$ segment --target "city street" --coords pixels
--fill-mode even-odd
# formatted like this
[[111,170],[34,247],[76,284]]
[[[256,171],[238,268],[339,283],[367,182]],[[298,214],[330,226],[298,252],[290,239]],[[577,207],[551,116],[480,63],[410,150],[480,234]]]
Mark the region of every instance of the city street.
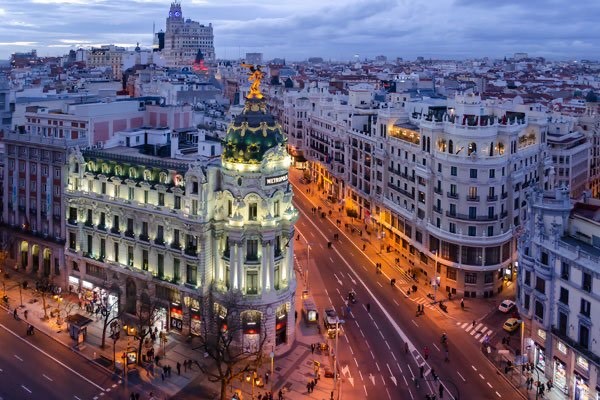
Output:
[[126,399],[129,394],[123,389],[119,378],[111,375],[88,362],[78,355],[41,332],[32,336],[26,335],[27,324],[22,320],[18,321],[14,319],[12,313],[1,312],[0,317],[0,336],[3,350],[0,354],[0,398],[5,400],[12,399],[97,399],[101,397],[115,399]]
[[[491,330],[479,322],[468,333],[459,316],[444,314],[427,299],[422,291],[406,296],[406,290],[414,284],[399,268],[386,266],[380,275],[375,273],[375,260],[365,254],[358,243],[365,242],[373,249],[371,241],[376,242],[375,235],[367,236],[345,229],[345,222],[336,227],[336,219],[342,218],[337,205],[331,205],[331,217],[324,218],[312,212],[313,207],[325,204],[306,192],[307,185],[296,185],[295,200],[301,215],[297,227],[300,237],[296,259],[302,267],[309,266],[308,281],[317,304],[331,304],[342,314],[348,292],[352,289],[357,293],[357,303],[351,306],[351,313],[345,316],[344,335],[340,337],[338,350],[341,374],[344,378],[342,391],[350,398],[378,398],[401,399],[424,398],[425,394],[434,393],[439,396],[439,383],[443,385],[444,398],[455,398],[472,399],[512,399],[521,396],[498,372],[482,354],[481,343],[486,335],[494,334],[502,326],[495,324]],[[440,339],[443,332],[448,334],[448,362]],[[420,378],[420,366],[423,366],[424,379],[419,379],[419,389],[413,381],[414,377]],[[425,315],[416,317],[417,304],[425,307]],[[314,286],[314,275],[319,273],[323,287]],[[391,277],[397,280],[394,288],[390,283]],[[435,382],[432,369],[441,380]],[[408,342],[409,352],[405,355],[405,342]],[[361,222],[357,220],[354,225],[362,228]],[[338,234],[340,240],[334,240],[334,234]],[[425,346],[429,355],[425,361]],[[332,248],[328,248],[328,241],[332,241]],[[321,299],[318,292],[324,293]],[[329,209],[322,208],[327,214]]]

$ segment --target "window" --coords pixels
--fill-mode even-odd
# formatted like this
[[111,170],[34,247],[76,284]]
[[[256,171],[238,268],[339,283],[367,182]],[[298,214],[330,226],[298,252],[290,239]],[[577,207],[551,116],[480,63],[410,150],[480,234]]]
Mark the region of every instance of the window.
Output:
[[72,232],[70,232],[69,235],[69,248],[72,250],[76,250],[76,234]]
[[456,233],[456,224],[454,223],[449,223],[449,229],[450,233]]
[[258,271],[253,270],[255,271],[247,271],[246,276],[246,293],[249,294],[257,294],[258,292]]
[[180,244],[180,233],[179,229],[174,229],[173,232],[173,245],[175,246],[179,246]]
[[563,304],[568,305],[569,303],[569,292],[567,288],[561,287],[560,289],[559,302]]
[[119,261],[119,244],[115,242],[114,244],[113,242],[113,258],[114,262],[118,263]]
[[526,285],[531,285],[531,273],[530,271],[526,271],[525,273],[525,277],[524,282]]
[[443,164],[439,163],[437,165],[437,170],[440,174],[442,171],[442,165]]
[[134,201],[134,193],[135,189],[133,187],[129,187],[128,190],[128,200],[132,201],[133,199]]
[[541,256],[540,261],[543,265],[548,265],[548,253],[546,252],[541,252]]
[[146,205],[149,201],[149,190],[144,190],[144,194],[143,199],[144,197],[144,202]]
[[541,320],[545,319],[544,318],[544,307],[542,302],[536,300],[535,303],[535,316]]
[[487,236],[490,237],[494,236],[494,226],[488,226],[487,229]]
[[164,206],[165,202],[165,194],[163,193],[158,193],[158,205],[160,206]]
[[249,204],[248,219],[251,221],[256,221],[257,219],[257,203],[251,203]]
[[567,335],[568,319],[568,315],[563,312],[559,311],[558,314],[558,331],[563,335]]
[[156,242],[160,243],[164,243],[164,227],[160,225],[158,226],[157,227]]
[[142,222],[142,230],[140,235],[140,239],[145,240],[147,240],[148,234],[148,222]]
[[228,217],[232,217],[233,205],[233,204],[232,200],[228,200],[227,207],[227,215]]
[[583,290],[589,293],[591,293],[592,289],[592,278],[591,274],[587,273],[584,272],[583,275],[582,282],[582,286]]
[[134,253],[133,246],[128,246],[127,255],[127,262],[128,266],[133,267],[134,261]]
[[174,198],[174,209],[179,210],[181,209],[181,196],[175,195]]
[[494,271],[487,271],[485,272],[484,273],[484,283],[488,284],[489,283],[493,283]]
[[142,250],[142,268],[144,271],[148,271],[148,250]]
[[246,250],[247,254],[246,255],[246,259],[249,261],[256,261],[258,258],[258,240],[256,239],[249,239],[246,244],[247,248]]
[[87,235],[87,251],[88,255],[92,255],[93,251],[93,239],[92,235]]
[[475,179],[477,178],[477,169],[470,169],[470,178]]
[[474,226],[468,226],[468,236],[476,236],[476,227]]
[[489,178],[491,179],[495,178],[495,169],[490,169],[489,172]]
[[525,294],[524,296],[523,305],[526,310],[529,310],[530,308],[530,296],[529,294]]
[[451,176],[457,176],[457,167],[455,166],[451,166]]
[[455,216],[456,214],[456,204],[450,204],[450,209],[449,211],[450,215]]
[[173,268],[174,280],[175,282],[179,282],[181,278],[180,264],[180,260],[178,259],[174,259],[173,262]]
[[456,268],[451,267],[447,267],[446,274],[447,279],[451,280],[456,281],[457,277],[457,272]]
[[106,182],[102,182],[101,185],[101,194],[106,194]]
[[475,207],[469,207],[469,219],[476,219],[477,217],[477,208]]
[[195,286],[197,283],[197,265],[193,264],[186,264],[186,283],[190,284]]
[[578,341],[580,346],[586,349],[588,349],[589,345],[589,329],[587,326],[579,324],[579,339]]
[[457,194],[457,186],[455,184],[451,184],[450,187],[450,193],[452,196],[456,196]]
[[279,217],[280,215],[280,204],[279,200],[275,200],[277,201],[274,201],[274,214],[273,212],[274,217]]
[[570,267],[568,263],[564,262],[562,262],[561,267],[561,278],[565,280],[569,280],[570,271]]
[[581,300],[580,309],[580,313],[585,316],[589,318],[590,317],[591,303],[587,300],[582,298]]
[[164,255],[162,254],[158,254],[157,257],[157,276],[162,279],[164,276]]
[[473,272],[465,272],[465,284],[476,284],[477,282],[477,273]]

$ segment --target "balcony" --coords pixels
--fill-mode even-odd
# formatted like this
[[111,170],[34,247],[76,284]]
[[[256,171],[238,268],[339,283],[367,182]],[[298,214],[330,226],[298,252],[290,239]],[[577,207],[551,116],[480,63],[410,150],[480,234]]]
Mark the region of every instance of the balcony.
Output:
[[458,193],[447,192],[447,197],[450,198],[454,199],[458,199],[459,197]]
[[508,192],[503,192],[505,193],[502,193],[501,197],[502,199],[506,199],[508,196]]
[[67,221],[67,222],[69,225],[73,225],[76,226],[78,222],[77,219],[78,218],[69,218]]
[[469,196],[469,195],[466,197],[467,201],[475,202],[479,202],[480,200],[480,196]]
[[503,211],[502,213],[501,211],[500,217],[501,219],[507,217],[508,213],[507,211]]
[[405,190],[401,189],[401,188],[390,183],[388,183],[388,186],[394,190],[395,190],[408,197],[414,200],[415,196],[414,194]]
[[413,176],[411,176],[407,174],[401,173],[400,175],[402,178],[410,180],[411,182],[415,182],[415,177]]
[[112,228],[111,226],[110,232],[114,234],[119,234],[120,232],[120,231],[119,227],[113,226]]
[[443,192],[441,188],[434,188],[434,192],[439,195],[443,195]]
[[87,220],[86,220],[84,224],[87,227],[93,228],[94,226],[95,225],[91,222],[93,221]]
[[446,214],[447,217],[453,218],[466,221],[478,221],[483,222],[494,221],[498,220],[498,214],[484,216],[486,215],[473,216],[465,214],[457,213],[452,213],[449,211],[447,211]]
[[493,196],[488,195],[487,197],[487,201],[496,201],[498,200],[498,196],[497,195],[493,195]]
[[184,252],[185,252],[185,255],[196,257],[198,254],[197,249],[194,247],[187,247]]
[[160,245],[164,245],[165,243],[165,242],[164,238],[160,237],[162,238],[156,238],[154,241],[155,244]]
[[129,230],[125,231],[125,236],[131,238],[135,238],[135,235],[133,231],[132,230]]
[[433,206],[433,211],[439,214],[442,214],[443,212],[442,208],[440,207]]
[[178,241],[176,242],[172,242],[170,246],[173,249],[179,250],[181,249],[181,245]]
[[99,224],[97,227],[98,230],[106,231],[107,229],[106,225],[104,224]]
[[139,240],[147,242],[149,242],[149,237],[147,233],[143,233],[139,235]]
[[587,358],[593,361],[594,363],[599,364],[600,362],[600,357],[590,350],[591,349],[586,348],[575,340],[570,337],[565,333],[562,332],[553,325],[552,326],[551,331],[553,335],[554,335],[564,342],[576,351],[582,354]]

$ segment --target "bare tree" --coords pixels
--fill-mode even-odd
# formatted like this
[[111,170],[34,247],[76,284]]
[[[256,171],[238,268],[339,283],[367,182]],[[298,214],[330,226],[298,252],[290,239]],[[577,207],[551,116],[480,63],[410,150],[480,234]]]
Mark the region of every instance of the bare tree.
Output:
[[124,312],[124,308],[119,306],[119,302],[118,300],[109,305],[107,300],[106,304],[101,306],[102,324],[102,331],[101,348],[105,349],[106,334],[108,327],[114,322],[119,320]]
[[138,365],[141,365],[143,343],[145,339],[152,331],[154,325],[157,320],[160,303],[155,300],[151,300],[147,295],[143,294],[136,310],[136,315],[137,319],[136,326],[136,339],[139,339],[139,342],[137,354],[137,361]]
[[243,378],[246,373],[254,373],[263,361],[263,353],[267,337],[262,316],[258,322],[254,340],[250,343],[244,343],[242,339],[244,335],[244,323],[238,310],[244,303],[241,293],[230,293],[217,305],[211,297],[209,313],[203,318],[202,329],[202,335],[197,339],[201,342],[193,349],[200,349],[205,353],[205,358],[210,361],[207,365],[201,364],[200,368],[210,382],[219,382],[221,387],[221,400],[228,400],[227,387],[235,378]]

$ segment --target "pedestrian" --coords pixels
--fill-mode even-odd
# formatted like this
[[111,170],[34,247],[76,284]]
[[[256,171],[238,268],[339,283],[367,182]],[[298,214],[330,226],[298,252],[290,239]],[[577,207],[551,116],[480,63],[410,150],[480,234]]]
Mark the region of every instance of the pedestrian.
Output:
[[476,324],[476,322],[474,319],[472,322],[472,327],[474,328]]
[[268,385],[269,377],[269,373],[267,372],[266,371],[264,376],[265,378],[265,384]]
[[27,321],[28,318],[28,310],[25,310],[24,312],[24,316]]
[[314,343],[312,343],[311,346],[311,354],[314,354],[315,348],[316,347]]
[[183,363],[184,369],[184,373],[187,372],[187,360],[184,360]]
[[442,399],[443,399],[444,389],[443,385],[440,383],[438,388],[439,398]]
[[178,375],[182,375],[180,374],[181,370],[181,363],[179,362],[177,362],[176,366]]
[[131,400],[135,400],[135,396],[134,392],[131,392],[129,398]]
[[370,303],[367,303],[366,306],[367,312],[371,313],[370,312]]
[[14,319],[17,320],[18,318],[17,312],[17,308],[15,308],[13,314]]
[[136,392],[135,395],[135,400],[139,400],[140,399],[140,395],[139,392]]
[[449,353],[447,348],[445,351],[445,362],[449,362]]
[[405,350],[405,354],[408,354],[409,348],[408,344],[406,341],[404,346]]
[[283,395],[283,394],[282,390],[279,390],[278,395],[278,400],[284,400]]
[[429,356],[429,350],[428,346],[425,346],[424,349],[424,356],[425,360],[427,360]]
[[421,379],[422,378],[424,378],[424,367],[422,364],[419,369]]
[[432,377],[433,377],[434,381],[437,381],[438,378],[435,372],[435,369],[433,368],[432,367],[430,372]]
[[161,378],[163,382],[165,379],[165,377],[164,368],[161,372]]
[[167,367],[168,376],[171,377],[171,367],[169,364]]
[[306,388],[307,386],[307,393],[310,393],[311,391],[311,384],[312,383],[308,382]]

